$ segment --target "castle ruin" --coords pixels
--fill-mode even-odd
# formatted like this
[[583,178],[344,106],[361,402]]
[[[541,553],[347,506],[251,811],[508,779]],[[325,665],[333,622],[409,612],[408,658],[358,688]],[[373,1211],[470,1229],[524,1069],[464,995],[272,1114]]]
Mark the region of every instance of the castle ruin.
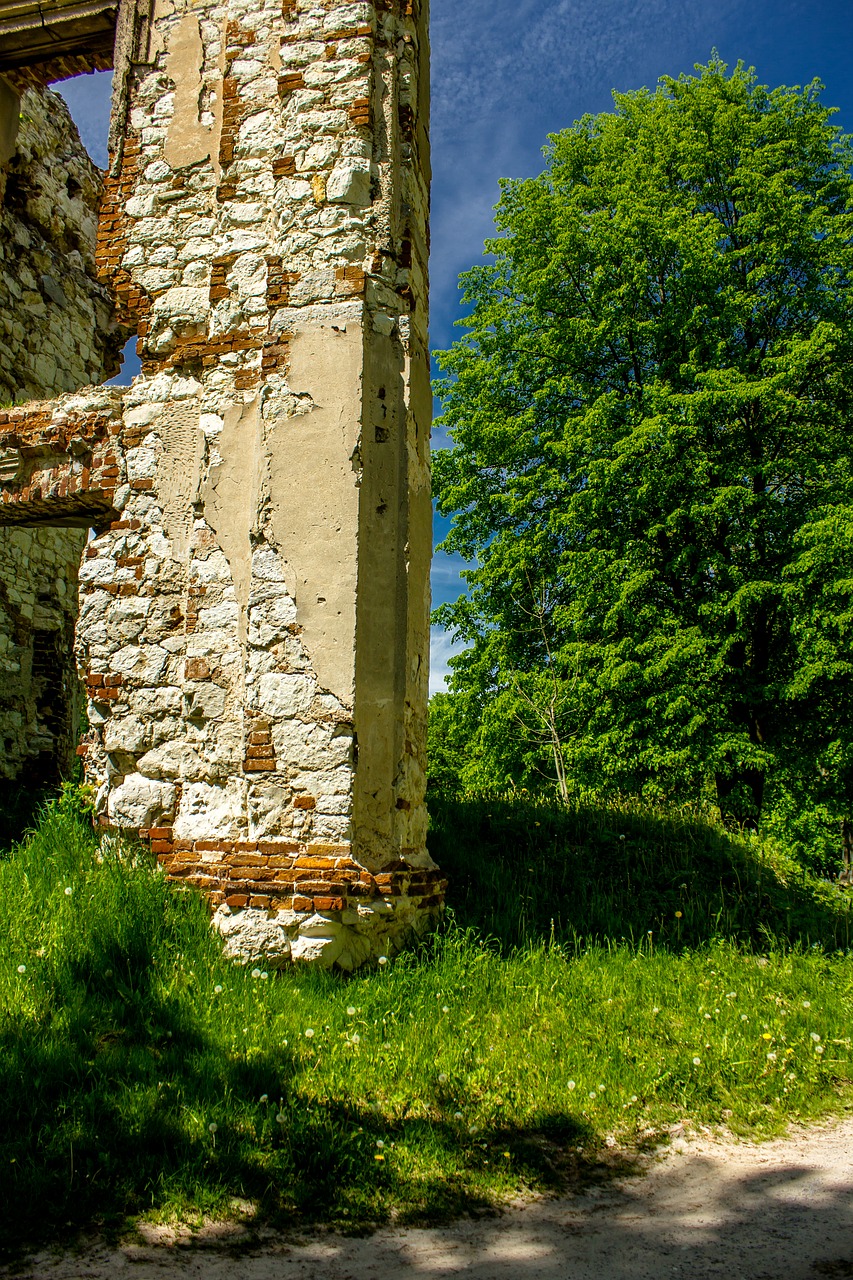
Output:
[[[428,460],[431,403],[427,347],[428,55],[427,0],[56,0],[0,0],[0,771],[9,779],[55,782],[81,755],[101,825],[140,834],[173,880],[205,889],[231,955],[278,964],[290,957],[348,969],[392,951],[440,910],[444,883],[426,848],[425,771],[431,518]],[[86,155],[64,104],[47,86],[72,74],[114,68],[109,170],[103,175]],[[142,368],[130,387],[105,385],[134,334]]]

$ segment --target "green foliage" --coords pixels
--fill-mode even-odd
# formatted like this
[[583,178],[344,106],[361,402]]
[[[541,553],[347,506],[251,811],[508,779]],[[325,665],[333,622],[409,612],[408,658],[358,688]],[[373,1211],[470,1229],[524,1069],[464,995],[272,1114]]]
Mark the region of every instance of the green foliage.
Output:
[[[455,445],[434,458],[438,508],[454,522],[444,547],[469,559],[468,594],[436,615],[470,646],[453,660],[452,692],[466,697],[457,714],[469,725],[469,770],[484,784],[554,772],[553,731],[575,788],[699,803],[715,788],[723,812],[754,820],[763,807],[765,782],[826,804],[837,818],[850,811],[853,792],[850,715],[851,683],[851,470],[853,202],[850,142],[832,125],[817,84],[767,91],[740,65],[731,73],[716,59],[694,76],[663,80],[656,92],[614,94],[615,112],[583,120],[550,138],[541,177],[503,183],[489,261],[462,276],[468,334],[440,357],[443,418]],[[548,710],[555,680],[565,696]]]
[[[353,1228],[391,1216],[412,1223],[464,1212],[530,1188],[548,1190],[595,1175],[604,1137],[616,1135],[607,1169],[631,1169],[635,1144],[654,1143],[670,1123],[726,1124],[749,1135],[775,1133],[789,1119],[824,1115],[850,1096],[853,956],[828,952],[845,916],[839,891],[786,881],[779,865],[701,825],[629,810],[600,813],[509,804],[492,797],[436,802],[433,848],[464,863],[451,897],[455,918],[423,951],[347,980],[294,965],[277,975],[226,963],[200,897],[171,888],[145,855],[110,838],[98,842],[84,816],[52,805],[33,835],[0,864],[0,1242],[7,1250],[81,1229],[120,1229],[133,1214],[163,1219],[235,1214],[234,1201],[252,1202],[258,1223],[328,1222]],[[593,867],[571,901],[586,937],[571,937],[556,899],[589,858]],[[760,954],[725,938],[758,936],[749,914],[767,929]],[[683,904],[685,936],[664,927],[675,903]],[[654,931],[622,941],[630,913]],[[815,939],[818,948],[787,945],[789,936]],[[647,887],[636,911],[628,902],[641,882]],[[472,924],[506,936],[485,942]],[[566,858],[561,880],[555,852]]]

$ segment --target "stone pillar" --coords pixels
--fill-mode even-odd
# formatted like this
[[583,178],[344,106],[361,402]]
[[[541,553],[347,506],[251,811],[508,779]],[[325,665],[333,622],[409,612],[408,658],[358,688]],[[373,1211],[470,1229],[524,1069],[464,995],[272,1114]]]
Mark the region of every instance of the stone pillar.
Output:
[[127,118],[113,123],[117,140],[99,223],[98,268],[118,300],[120,324],[137,328],[143,372],[123,398],[110,493],[116,519],[89,544],[83,564],[77,643],[91,693],[86,765],[105,823],[143,832],[171,876],[208,889],[228,948],[250,960],[312,959],[349,968],[392,950],[440,908],[443,883],[426,850],[425,761],[431,520],[428,468],[430,409],[427,342],[428,64],[426,0],[207,0],[156,2],[150,22],[141,5],[124,32],[115,101]]

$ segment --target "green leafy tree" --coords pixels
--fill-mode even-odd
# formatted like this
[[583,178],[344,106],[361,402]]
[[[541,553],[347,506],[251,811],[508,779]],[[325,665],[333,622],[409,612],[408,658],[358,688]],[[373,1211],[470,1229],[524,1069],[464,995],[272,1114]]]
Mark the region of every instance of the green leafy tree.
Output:
[[[555,672],[565,692],[559,750],[574,784],[684,799],[715,791],[723,810],[744,819],[760,815],[766,788],[784,770],[804,783],[848,767],[847,747],[834,749],[832,701],[850,696],[849,628],[822,621],[826,586],[815,562],[841,564],[839,547],[850,537],[853,255],[853,152],[820,99],[821,85],[767,90],[740,64],[731,72],[715,58],[693,76],[662,80],[657,90],[614,94],[615,112],[584,119],[548,140],[545,171],[536,179],[503,182],[490,260],[462,276],[468,333],[440,357],[443,418],[454,445],[434,458],[439,509],[454,520],[443,547],[469,559],[468,594],[438,610],[438,619],[469,644],[454,660],[451,686],[469,719],[476,703],[481,735],[496,704],[519,707],[535,673]],[[544,768],[552,746],[517,733],[514,766],[522,773],[534,752]],[[823,763],[803,738],[819,714]],[[540,721],[551,686],[546,679],[539,699]],[[813,706],[819,683],[822,713]]]

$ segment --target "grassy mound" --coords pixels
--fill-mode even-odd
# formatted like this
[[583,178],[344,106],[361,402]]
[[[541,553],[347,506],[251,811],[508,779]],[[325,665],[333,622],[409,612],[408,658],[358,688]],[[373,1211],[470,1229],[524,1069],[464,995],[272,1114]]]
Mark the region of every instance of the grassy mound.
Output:
[[262,1220],[280,1223],[323,1220],[353,1226],[390,1215],[412,1222],[457,1213],[527,1187],[556,1187],[577,1171],[593,1169],[606,1143],[609,1161],[630,1163],[630,1143],[648,1141],[675,1121],[727,1125],[744,1133],[774,1133],[790,1118],[808,1119],[843,1105],[852,1071],[853,955],[836,949],[847,914],[844,895],[820,884],[791,880],[768,856],[709,829],[627,812],[568,814],[475,800],[435,803],[434,849],[455,872],[454,917],[425,950],[347,980],[299,967],[269,975],[225,963],[199,898],[171,888],[143,855],[97,841],[84,821],[64,801],[47,807],[35,832],[0,864],[0,1187],[6,1248],[83,1228],[120,1226],[135,1213],[161,1218],[224,1214],[248,1199]]
[[587,941],[645,942],[651,932],[654,944],[681,951],[721,937],[748,946],[793,945],[848,950],[853,944],[853,895],[813,875],[792,859],[776,842],[730,834],[708,819],[690,813],[662,812],[630,802],[602,807],[578,805],[569,809],[537,798],[441,794],[431,796],[430,851],[451,879],[451,899],[460,919],[499,940],[504,950],[549,938],[576,946]]

